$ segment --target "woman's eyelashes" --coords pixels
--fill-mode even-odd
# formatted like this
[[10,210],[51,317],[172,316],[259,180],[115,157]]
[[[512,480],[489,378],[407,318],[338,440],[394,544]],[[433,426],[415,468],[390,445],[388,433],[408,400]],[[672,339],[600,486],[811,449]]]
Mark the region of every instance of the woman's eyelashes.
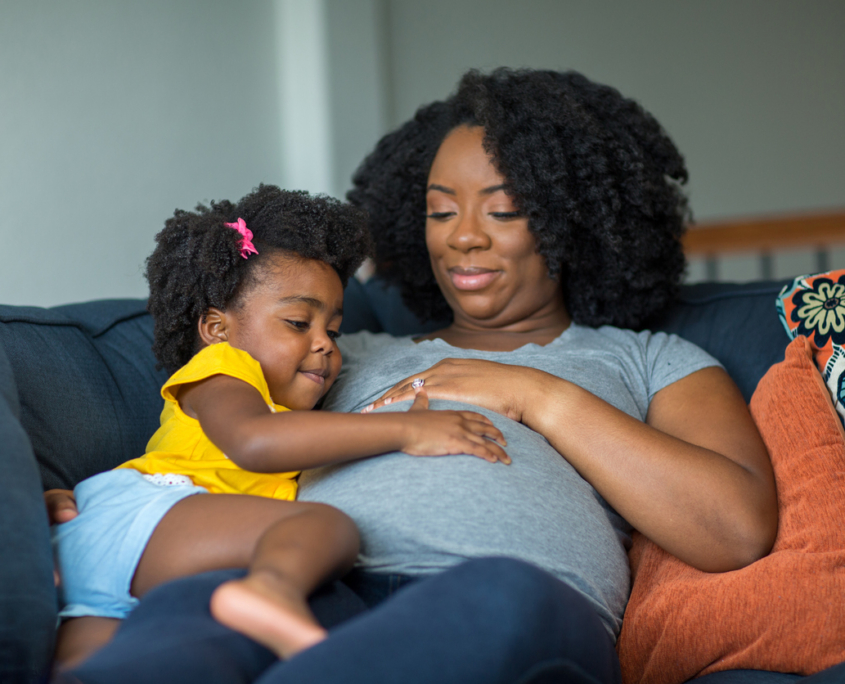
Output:
[[[522,214],[518,211],[510,211],[506,212],[489,212],[487,215],[498,220],[508,220],[522,218]],[[424,215],[428,218],[434,220],[445,220],[455,216],[457,212],[431,212]]]

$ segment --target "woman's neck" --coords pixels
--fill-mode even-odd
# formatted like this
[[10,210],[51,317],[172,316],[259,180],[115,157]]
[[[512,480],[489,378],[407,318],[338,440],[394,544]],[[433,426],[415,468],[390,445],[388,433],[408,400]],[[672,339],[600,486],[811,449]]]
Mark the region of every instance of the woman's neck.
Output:
[[416,338],[416,341],[440,339],[455,347],[488,351],[512,351],[528,344],[547,345],[561,335],[571,324],[571,319],[565,312],[562,317],[558,311],[557,315],[528,321],[522,321],[514,325],[495,328],[486,328],[482,326],[469,324],[457,320],[447,327]]

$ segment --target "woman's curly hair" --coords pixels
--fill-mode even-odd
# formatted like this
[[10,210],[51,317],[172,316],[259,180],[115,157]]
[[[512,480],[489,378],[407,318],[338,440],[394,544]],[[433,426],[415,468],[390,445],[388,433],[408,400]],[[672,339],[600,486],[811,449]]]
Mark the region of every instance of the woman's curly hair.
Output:
[[[156,239],[157,246],[146,262],[146,276],[151,290],[147,307],[154,320],[153,351],[160,365],[172,372],[187,363],[199,348],[198,321],[212,306],[223,310],[240,305],[240,297],[254,284],[261,265],[273,254],[288,253],[302,258],[319,260],[334,268],[344,285],[372,250],[365,212],[326,196],[311,196],[305,191],[284,191],[272,185],[262,185],[235,204],[225,200],[197,206],[194,212],[176,210]],[[258,253],[245,260],[241,255],[241,233],[223,224],[236,222],[239,218],[244,219]]]
[[658,122],[634,101],[623,97],[617,90],[593,82],[577,72],[498,69],[487,75],[474,70],[466,73],[452,97],[420,108],[413,119],[384,137],[356,171],[348,200],[368,210],[379,272],[387,281],[398,285],[407,306],[423,320],[448,320],[452,314],[433,277],[425,242],[426,185],[430,168],[443,138],[458,125],[476,125],[484,128],[484,144],[520,212],[525,215],[551,277],[560,278],[568,311],[576,323],[592,326],[606,324],[637,328],[647,322],[675,298],[685,265],[680,239],[689,216],[686,198],[680,187],[688,178],[683,158]]

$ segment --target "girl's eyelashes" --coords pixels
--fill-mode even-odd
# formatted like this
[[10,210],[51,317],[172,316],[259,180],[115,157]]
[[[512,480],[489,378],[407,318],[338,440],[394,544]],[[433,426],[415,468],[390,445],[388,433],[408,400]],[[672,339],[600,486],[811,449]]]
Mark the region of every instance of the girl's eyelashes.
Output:
[[433,212],[425,214],[426,218],[429,218],[435,220],[442,220],[450,217],[455,215],[455,212]]
[[[286,319],[286,322],[296,330],[300,332],[305,332],[310,329],[310,324],[309,322]],[[335,341],[343,335],[340,331],[326,330],[327,335],[331,340]]]
[[519,211],[514,211],[512,212],[491,212],[490,215],[497,219],[504,219],[504,220],[521,218],[522,216]]

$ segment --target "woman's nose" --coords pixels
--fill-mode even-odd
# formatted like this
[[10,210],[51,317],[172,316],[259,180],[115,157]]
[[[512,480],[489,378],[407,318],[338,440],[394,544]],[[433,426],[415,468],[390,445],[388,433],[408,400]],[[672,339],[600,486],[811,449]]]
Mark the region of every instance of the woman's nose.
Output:
[[483,223],[474,214],[471,213],[460,216],[455,223],[453,229],[448,238],[447,243],[450,247],[463,251],[469,251],[473,249],[485,249],[489,248],[491,243],[489,236],[484,229]]

